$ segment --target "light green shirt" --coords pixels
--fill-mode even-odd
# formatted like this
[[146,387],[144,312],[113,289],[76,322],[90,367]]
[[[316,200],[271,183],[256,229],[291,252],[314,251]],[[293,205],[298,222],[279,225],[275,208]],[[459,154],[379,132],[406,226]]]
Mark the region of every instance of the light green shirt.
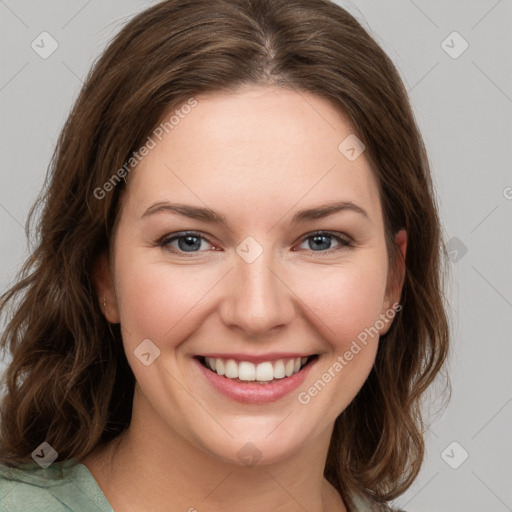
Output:
[[[56,462],[44,469],[35,462],[27,463],[18,468],[9,468],[0,464],[0,512],[115,512],[86,466],[73,459],[60,462]],[[371,512],[391,509],[380,508],[367,502],[356,499],[356,512]]]
[[52,464],[44,469],[35,462],[25,464],[18,469],[0,465],[0,512],[113,512],[113,509],[90,472],[86,466],[73,459]]

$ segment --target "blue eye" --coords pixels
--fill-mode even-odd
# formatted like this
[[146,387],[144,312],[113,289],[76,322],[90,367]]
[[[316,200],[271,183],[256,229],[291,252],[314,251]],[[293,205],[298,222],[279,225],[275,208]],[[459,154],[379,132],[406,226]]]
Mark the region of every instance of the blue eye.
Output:
[[[204,241],[210,243],[206,238],[194,232],[186,232],[169,237],[165,237],[163,240],[159,242],[159,245],[163,247],[168,248],[173,252],[177,252],[192,253],[197,252],[201,247],[201,243]],[[176,247],[170,244],[175,241],[179,242],[178,243],[178,247],[179,251],[175,251]]]
[[[205,237],[196,232],[182,232],[171,236],[167,235],[157,242],[157,245],[166,249],[171,253],[184,255],[188,254],[190,255],[200,253],[203,242],[210,245],[215,248],[211,242]],[[324,231],[320,231],[309,235],[302,239],[301,245],[310,241],[306,250],[319,253],[330,253],[345,248],[352,248],[353,244],[351,240],[342,237],[335,233]],[[332,247],[332,240],[335,240],[339,245]]]
[[[315,252],[332,252],[332,250],[338,250],[344,247],[353,247],[352,242],[347,239],[341,237],[336,234],[329,232],[320,231],[307,236],[303,241],[301,245],[310,241],[308,250]],[[340,244],[334,248],[330,247],[332,239],[336,240]]]

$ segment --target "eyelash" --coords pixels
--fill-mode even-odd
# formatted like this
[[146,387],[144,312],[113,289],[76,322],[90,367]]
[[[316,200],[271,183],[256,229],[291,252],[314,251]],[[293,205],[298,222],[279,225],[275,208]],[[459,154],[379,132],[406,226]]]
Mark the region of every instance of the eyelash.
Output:
[[[211,245],[216,246],[208,238],[197,232],[187,231],[171,235],[173,236],[166,235],[157,241],[156,245],[165,249],[174,254],[184,255],[186,257],[192,257],[205,251],[192,251],[190,252],[178,250],[170,247],[170,243],[181,238],[185,238],[189,236],[198,238],[207,242]],[[311,238],[318,236],[325,236],[335,238],[340,244],[340,245],[331,249],[318,251],[308,250],[309,253],[329,254],[345,248],[352,249],[354,245],[352,240],[338,236],[342,234],[329,231],[316,231],[302,238],[299,245]]]

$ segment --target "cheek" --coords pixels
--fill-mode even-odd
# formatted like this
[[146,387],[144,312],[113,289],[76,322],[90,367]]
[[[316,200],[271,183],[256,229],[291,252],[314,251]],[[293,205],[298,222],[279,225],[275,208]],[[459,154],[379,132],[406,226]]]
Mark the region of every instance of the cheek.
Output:
[[167,343],[174,339],[178,340],[198,322],[194,320],[194,309],[215,283],[215,278],[209,279],[210,273],[194,270],[193,266],[172,267],[161,262],[149,262],[144,259],[144,255],[137,256],[137,250],[130,255],[121,256],[118,261],[118,286],[117,291],[121,322],[131,344],[149,338],[157,343],[163,340]]
[[311,412],[322,414],[326,423],[333,421],[348,405],[360,390],[367,378],[374,363],[378,347],[378,332],[373,330],[381,312],[385,289],[387,268],[379,258],[368,257],[364,263],[362,258],[354,262],[309,277],[305,282],[303,291],[308,290],[307,303],[313,311],[309,318],[315,319],[314,327],[328,343],[330,350],[314,378],[299,391],[298,402],[308,407]]
[[374,325],[381,313],[385,291],[387,266],[378,258],[368,258],[364,262],[361,257],[359,262],[324,269],[320,272],[313,270],[309,273],[305,272],[297,283],[298,294],[307,306],[314,314],[310,316],[315,323],[315,327],[338,349],[342,350],[366,328]]

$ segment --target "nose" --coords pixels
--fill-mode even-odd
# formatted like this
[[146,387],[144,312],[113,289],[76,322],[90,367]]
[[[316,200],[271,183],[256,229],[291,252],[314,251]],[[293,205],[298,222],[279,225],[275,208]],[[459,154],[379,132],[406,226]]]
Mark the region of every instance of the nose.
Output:
[[236,260],[235,266],[228,275],[226,281],[226,294],[220,306],[220,316],[225,325],[231,328],[237,327],[249,336],[260,336],[278,327],[282,327],[290,323],[295,313],[294,300],[294,294],[287,285],[284,273],[273,259],[272,255],[263,252],[255,261],[249,263],[240,258]]

